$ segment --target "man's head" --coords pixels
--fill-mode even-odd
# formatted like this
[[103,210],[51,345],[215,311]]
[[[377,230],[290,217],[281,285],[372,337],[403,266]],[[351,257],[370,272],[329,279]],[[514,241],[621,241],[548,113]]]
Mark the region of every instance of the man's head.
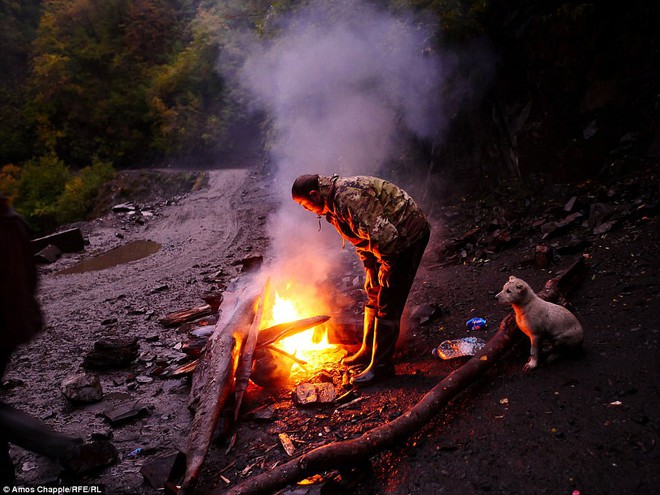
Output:
[[294,182],[292,189],[292,199],[308,211],[321,215],[326,212],[326,202],[320,192],[319,181],[319,175],[315,174],[300,175]]

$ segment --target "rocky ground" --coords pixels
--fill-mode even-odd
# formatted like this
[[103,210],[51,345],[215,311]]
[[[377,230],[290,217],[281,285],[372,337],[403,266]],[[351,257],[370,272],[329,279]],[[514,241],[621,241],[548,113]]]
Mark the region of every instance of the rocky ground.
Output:
[[[524,337],[487,375],[449,404],[429,425],[400,445],[373,458],[370,469],[360,469],[347,487],[333,470],[322,474],[311,484],[287,488],[283,493],[533,493],[566,494],[654,493],[660,479],[658,468],[658,342],[659,336],[657,260],[660,255],[656,198],[659,191],[657,171],[650,169],[634,175],[612,177],[599,183],[553,186],[539,182],[527,189],[507,188],[479,198],[454,194],[428,205],[435,231],[409,300],[410,325],[397,350],[396,378],[353,393],[348,400],[304,408],[293,403],[290,387],[273,392],[249,385],[241,418],[232,433],[212,446],[200,480],[200,492],[235,484],[288,460],[278,435],[284,432],[292,441],[295,456],[317,446],[357,436],[404,413],[443,377],[460,366],[466,358],[442,361],[430,353],[441,341],[472,335],[488,340],[508,310],[496,304],[494,297],[511,273],[527,280],[536,290],[579,256],[586,256],[588,277],[568,299],[586,331],[585,354],[523,373],[529,346]],[[190,422],[187,378],[162,378],[162,372],[186,361],[184,329],[166,328],[157,321],[171,311],[203,305],[202,296],[229,290],[241,281],[243,262],[267,252],[266,219],[272,204],[267,173],[260,169],[213,170],[189,192],[178,194],[169,190],[135,198],[135,207],[109,213],[79,226],[88,242],[86,249],[41,267],[40,297],[48,326],[38,338],[16,352],[2,384],[2,399],[40,418],[58,430],[90,438],[110,438],[120,453],[114,465],[78,478],[75,483],[103,485],[107,494],[157,493],[139,471],[158,457],[185,450]],[[73,405],[59,390],[64,379],[83,370],[83,360],[100,338],[138,338],[138,357],[119,370],[85,372],[99,377],[103,390],[102,400],[88,405]],[[20,485],[58,484],[59,464],[17,448],[12,449]],[[160,246],[156,253],[98,271],[59,274],[110,249],[128,246],[136,259],[146,240]],[[134,419],[113,426],[107,419],[108,412],[127,404],[141,413]],[[468,332],[464,322],[473,317],[486,318],[487,329]],[[329,366],[326,374],[341,395],[341,368]],[[359,266],[348,263],[346,278],[359,277]],[[246,414],[257,409],[266,414]]]

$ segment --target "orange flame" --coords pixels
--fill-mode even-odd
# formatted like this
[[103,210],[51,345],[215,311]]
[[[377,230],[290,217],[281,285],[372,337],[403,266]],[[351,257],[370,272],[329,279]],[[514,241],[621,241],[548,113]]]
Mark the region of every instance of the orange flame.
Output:
[[[266,305],[262,321],[261,328],[267,328],[280,323],[291,322],[305,318],[328,313],[329,308],[319,298],[315,297],[313,289],[298,287],[294,290],[292,283],[288,283],[285,288],[275,292],[272,303]],[[327,329],[325,325],[306,330],[279,341],[274,344],[281,349],[307,362],[312,369],[321,365],[329,359],[323,356],[324,352],[337,348],[328,342]]]

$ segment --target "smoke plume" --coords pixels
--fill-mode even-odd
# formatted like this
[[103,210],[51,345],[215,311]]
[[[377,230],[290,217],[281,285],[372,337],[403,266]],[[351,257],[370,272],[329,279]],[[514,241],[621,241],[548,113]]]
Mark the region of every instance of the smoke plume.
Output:
[[395,156],[402,135],[408,134],[431,139],[441,126],[443,111],[439,95],[443,77],[442,61],[430,46],[434,26],[398,12],[396,16],[367,2],[356,0],[326,1],[314,0],[284,18],[275,20],[271,31],[276,34],[252,43],[243,53],[247,54],[237,74],[241,85],[249,94],[256,107],[266,111],[272,121],[272,135],[269,149],[275,171],[274,184],[281,197],[282,207],[270,220],[273,247],[281,263],[288,263],[294,266],[281,267],[283,271],[303,273],[311,281],[325,276],[330,268],[321,261],[331,259],[327,249],[337,254],[340,241],[333,228],[323,220],[324,229],[319,233],[316,217],[291,201],[290,189],[295,177],[305,173],[352,175],[375,175],[385,162]]

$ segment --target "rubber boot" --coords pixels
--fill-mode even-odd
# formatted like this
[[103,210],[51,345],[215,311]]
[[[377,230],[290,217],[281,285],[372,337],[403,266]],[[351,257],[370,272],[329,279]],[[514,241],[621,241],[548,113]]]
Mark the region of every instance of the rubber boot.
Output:
[[354,355],[343,358],[341,362],[346,366],[363,365],[369,364],[371,359],[374,339],[374,330],[375,320],[377,313],[377,309],[370,306],[365,306],[364,315],[363,340],[361,347]]
[[361,373],[352,378],[351,383],[359,386],[363,386],[371,384],[393,375],[394,373],[394,367],[392,363],[392,359],[399,333],[399,321],[387,320],[376,318],[374,329],[374,346],[371,361],[368,367]]

